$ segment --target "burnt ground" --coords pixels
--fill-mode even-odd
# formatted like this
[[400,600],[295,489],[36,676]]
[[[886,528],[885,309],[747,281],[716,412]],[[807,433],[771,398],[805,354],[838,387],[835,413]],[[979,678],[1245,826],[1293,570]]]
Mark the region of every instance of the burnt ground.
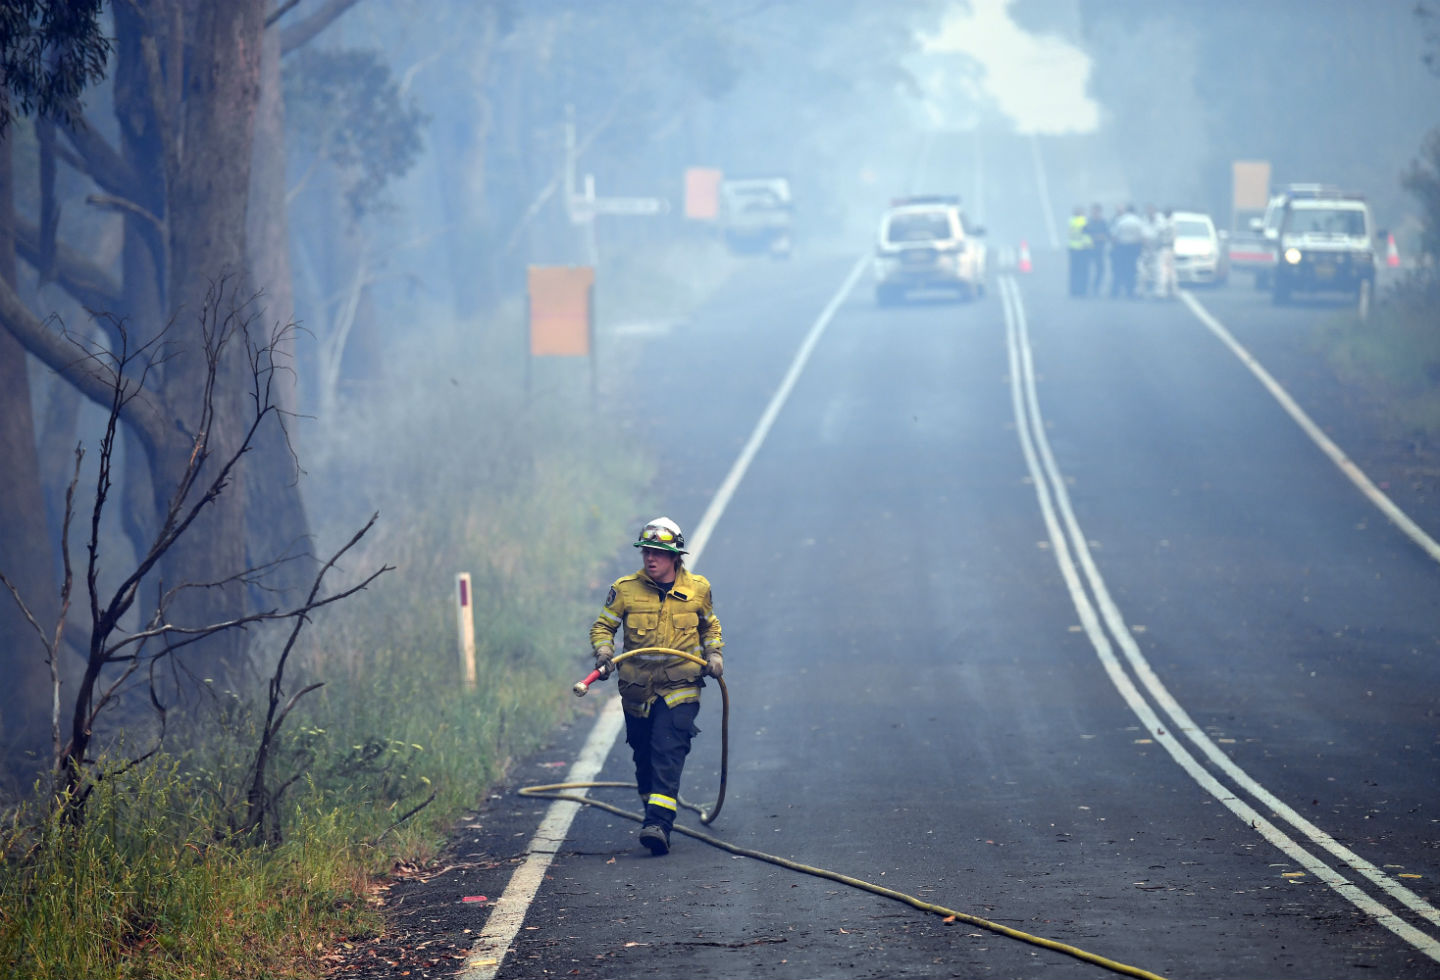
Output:
[[[551,744],[515,765],[505,780],[458,823],[441,857],[426,867],[400,866],[373,887],[372,900],[382,907],[387,926],[381,936],[355,936],[324,955],[329,977],[365,979],[452,977],[464,969],[470,948],[486,920],[482,910],[502,893],[550,801],[516,796],[518,788],[560,780],[588,734],[593,717],[587,712],[555,732]],[[1397,434],[1380,397],[1343,386],[1323,359],[1301,343],[1237,334],[1239,338],[1314,420],[1398,506],[1433,534],[1440,529],[1440,448]],[[608,799],[624,807],[633,801],[618,789]]]

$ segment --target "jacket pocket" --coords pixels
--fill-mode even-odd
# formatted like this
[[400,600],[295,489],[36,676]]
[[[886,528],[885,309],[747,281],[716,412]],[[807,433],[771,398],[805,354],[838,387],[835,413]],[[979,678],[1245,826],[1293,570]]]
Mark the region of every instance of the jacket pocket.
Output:
[[659,613],[647,611],[632,611],[626,615],[626,629],[628,638],[633,641],[629,646],[636,647],[653,645],[659,622]]

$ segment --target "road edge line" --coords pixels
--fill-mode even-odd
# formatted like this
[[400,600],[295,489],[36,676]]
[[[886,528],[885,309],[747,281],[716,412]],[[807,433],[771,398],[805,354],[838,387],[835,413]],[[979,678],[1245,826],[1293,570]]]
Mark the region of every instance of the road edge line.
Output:
[[[466,969],[458,975],[461,980],[494,980],[554,857],[582,804],[574,801],[557,800],[551,804],[529,844],[525,861],[516,869],[467,956]],[[869,256],[859,257],[842,284],[810,328],[779,387],[692,535],[691,562],[696,563],[709,537],[774,422],[826,327],[855,286]],[[624,724],[618,696],[610,698],[567,775],[566,782],[590,782],[600,770]]]

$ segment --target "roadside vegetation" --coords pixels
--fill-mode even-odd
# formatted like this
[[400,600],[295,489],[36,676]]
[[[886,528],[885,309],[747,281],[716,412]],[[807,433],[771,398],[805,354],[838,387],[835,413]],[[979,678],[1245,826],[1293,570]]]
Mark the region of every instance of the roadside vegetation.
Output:
[[[379,878],[435,859],[458,818],[481,800],[512,761],[537,748],[578,707],[568,688],[584,669],[585,633],[600,591],[623,558],[618,540],[649,514],[652,462],[615,436],[621,402],[592,391],[587,366],[577,362],[532,363],[526,376],[523,312],[515,305],[480,322],[456,324],[370,382],[347,390],[329,422],[302,422],[296,435],[306,486],[325,487],[310,498],[319,553],[330,553],[375,511],[381,518],[342,562],[351,571],[387,564],[397,569],[364,592],[312,616],[287,677],[287,693],[324,683],[297,705],[281,733],[274,781],[284,789],[278,840],[264,847],[232,835],[226,812],[246,778],[247,752],[265,721],[257,704],[222,698],[216,724],[205,736],[97,783],[79,826],[44,813],[45,786],[37,787],[37,805],[11,811],[0,839],[0,956],[7,975],[34,977],[321,977],[336,943],[383,929],[370,895]],[[680,316],[725,274],[725,262],[701,261],[702,277],[637,262],[610,275],[600,303],[605,321]],[[478,685],[465,690],[457,648],[455,575],[472,575]],[[117,740],[107,750],[124,759],[129,747]],[[623,381],[613,376],[599,380],[602,391]],[[648,276],[650,289],[626,282]]]
[[1392,439],[1417,451],[1440,452],[1440,328],[1440,279],[1420,269],[1385,293],[1366,319],[1353,315],[1332,318],[1317,329],[1317,342],[1340,381],[1363,392],[1368,402],[1383,407],[1385,425]]
[[1416,159],[1401,177],[1401,185],[1413,196],[1419,208],[1418,262],[1402,279],[1382,292],[1370,317],[1346,316],[1322,325],[1317,340],[1341,380],[1364,391],[1374,404],[1383,405],[1394,439],[1409,443],[1418,451],[1440,452],[1440,272],[1435,265],[1440,256],[1440,129],[1429,133]]

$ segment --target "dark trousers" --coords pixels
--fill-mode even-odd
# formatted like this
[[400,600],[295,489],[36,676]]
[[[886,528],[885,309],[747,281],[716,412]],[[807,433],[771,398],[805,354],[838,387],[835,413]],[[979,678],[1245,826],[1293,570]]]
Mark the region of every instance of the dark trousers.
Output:
[[1094,245],[1091,250],[1091,281],[1089,291],[1100,296],[1101,287],[1105,274],[1106,260],[1105,262],[1106,250],[1104,245]]
[[1090,248],[1070,248],[1069,253],[1069,295],[1074,296],[1086,296],[1090,271]]
[[699,702],[690,702],[671,708],[660,698],[652,704],[649,716],[644,719],[625,714],[626,740],[632,751],[639,793],[646,802],[644,823],[660,824],[668,832],[673,825],[676,813],[673,807],[650,801],[651,795],[660,795],[677,801],[684,763],[690,749],[691,740],[699,731],[694,722],[699,710]]
[[1141,245],[1137,243],[1117,243],[1112,246],[1111,290],[1109,294],[1113,297],[1122,294],[1131,297],[1135,297],[1138,268]]

